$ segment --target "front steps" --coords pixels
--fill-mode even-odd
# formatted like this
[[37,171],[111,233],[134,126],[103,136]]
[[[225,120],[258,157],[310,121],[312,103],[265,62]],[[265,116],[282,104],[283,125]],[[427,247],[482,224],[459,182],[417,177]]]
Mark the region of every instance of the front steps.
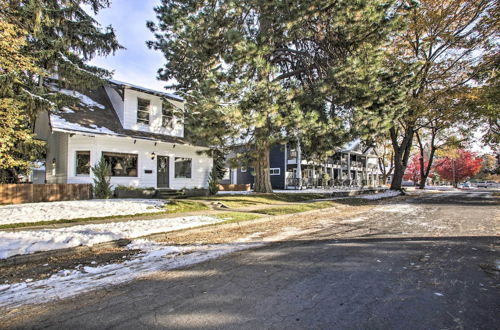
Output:
[[166,188],[157,188],[156,191],[155,197],[158,198],[163,199],[167,199],[179,197],[184,195],[184,194],[183,190],[178,190]]

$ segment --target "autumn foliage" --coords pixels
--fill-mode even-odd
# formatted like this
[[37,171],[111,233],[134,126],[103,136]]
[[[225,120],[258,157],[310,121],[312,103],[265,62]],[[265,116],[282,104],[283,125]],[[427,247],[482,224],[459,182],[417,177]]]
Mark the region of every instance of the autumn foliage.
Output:
[[[421,169],[419,155],[413,155],[410,160],[404,174],[404,180],[410,180],[416,183],[420,180],[421,176]],[[424,159],[424,168],[427,167],[429,162],[428,159]],[[431,171],[431,172],[428,177],[432,177],[432,169]]]
[[435,166],[435,171],[439,174],[442,179],[452,182],[456,185],[457,182],[463,181],[476,175],[480,171],[483,160],[470,151],[462,150],[458,150],[458,153],[456,157],[445,157],[438,160]]

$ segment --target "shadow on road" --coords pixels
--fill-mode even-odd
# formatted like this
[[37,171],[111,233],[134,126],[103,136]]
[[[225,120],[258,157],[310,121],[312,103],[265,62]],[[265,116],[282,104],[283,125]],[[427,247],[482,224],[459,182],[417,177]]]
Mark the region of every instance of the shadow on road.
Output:
[[20,328],[114,328],[127,329],[158,328],[181,329],[257,329],[264,328],[289,329],[413,329],[462,328],[491,329],[498,328],[499,292],[498,255],[495,251],[500,239],[495,236],[479,237],[439,237],[332,239],[307,239],[275,243],[261,248],[236,253],[187,268],[162,272],[155,276],[49,305],[40,315],[26,315],[14,325]]

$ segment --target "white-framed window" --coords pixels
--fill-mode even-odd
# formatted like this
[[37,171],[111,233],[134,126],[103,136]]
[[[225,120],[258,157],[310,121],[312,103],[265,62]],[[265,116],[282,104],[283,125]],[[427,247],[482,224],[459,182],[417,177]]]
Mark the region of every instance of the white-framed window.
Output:
[[247,167],[241,167],[240,170],[242,173],[247,172]]
[[137,123],[141,123],[144,124],[149,125],[150,119],[150,100],[139,98],[138,97],[137,112]]
[[174,110],[174,106],[169,102],[163,99],[162,104],[162,127],[168,128],[172,128],[173,124],[173,120],[174,114],[173,115]]
[[280,168],[270,168],[270,175],[280,175]]
[[191,178],[192,168],[192,159],[190,158],[175,157],[175,178]]
[[90,166],[91,168],[90,159],[90,151],[76,151],[75,160],[75,172],[76,176],[86,176],[90,175]]

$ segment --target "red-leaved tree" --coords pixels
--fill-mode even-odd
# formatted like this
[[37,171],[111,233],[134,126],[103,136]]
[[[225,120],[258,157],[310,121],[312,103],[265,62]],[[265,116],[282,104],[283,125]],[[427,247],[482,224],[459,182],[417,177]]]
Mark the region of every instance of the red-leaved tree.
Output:
[[[421,177],[421,170],[420,155],[416,154],[414,155],[413,155],[409,162],[404,175],[404,180],[412,180],[416,185],[419,181]],[[428,165],[428,159],[424,158],[424,167],[425,169]],[[428,176],[432,178],[432,170],[431,170]]]
[[435,166],[435,170],[440,176],[442,178],[453,183],[456,188],[458,182],[465,180],[474,176],[480,171],[482,162],[483,160],[472,152],[460,149],[456,157],[445,157],[438,160]]

